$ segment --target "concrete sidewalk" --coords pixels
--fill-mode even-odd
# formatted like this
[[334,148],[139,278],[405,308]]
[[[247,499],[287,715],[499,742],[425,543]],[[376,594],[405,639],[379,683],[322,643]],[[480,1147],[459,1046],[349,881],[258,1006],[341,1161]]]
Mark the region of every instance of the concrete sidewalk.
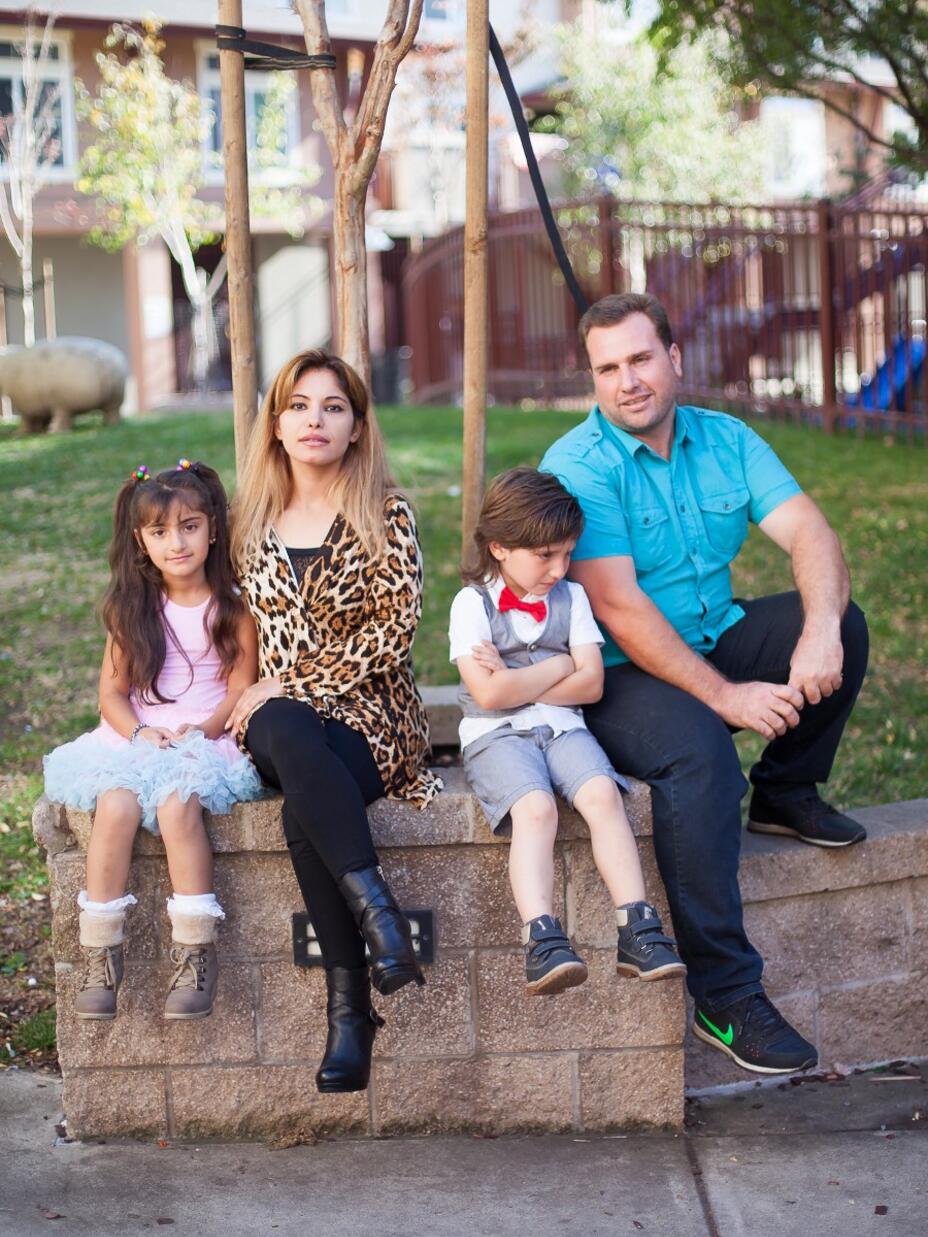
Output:
[[928,1228],[928,1069],[925,1065],[832,1079],[766,1084],[694,1098],[689,1102],[687,1132],[681,1135],[345,1140],[278,1150],[255,1144],[66,1143],[57,1137],[60,1084],[53,1077],[10,1071],[0,1075],[0,1233],[18,1237],[54,1233],[120,1237],[152,1230],[193,1237],[276,1234],[280,1237],[535,1237],[648,1233],[665,1237],[871,1237],[926,1237]]

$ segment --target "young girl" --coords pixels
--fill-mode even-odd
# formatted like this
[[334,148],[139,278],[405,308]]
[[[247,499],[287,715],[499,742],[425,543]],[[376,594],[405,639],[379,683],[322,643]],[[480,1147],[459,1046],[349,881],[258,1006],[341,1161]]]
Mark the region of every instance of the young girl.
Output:
[[163,1014],[170,1019],[201,1018],[211,1013],[217,981],[216,925],[225,916],[213,892],[211,850],[203,825],[202,808],[224,814],[236,800],[257,798],[262,788],[256,769],[223,731],[242,690],[255,681],[257,662],[255,627],[233,584],[228,547],[227,499],[218,474],[206,465],[182,459],[175,468],[152,477],[141,465],[117,494],[110,554],[111,582],[102,607],[107,637],[100,677],[100,727],[45,756],[45,787],[49,798],[95,814],[87,856],[87,888],[79,893],[80,940],[86,964],[75,1012],[81,1019],[114,1019],[123,971],[123,938],[126,909],[137,901],[126,889],[134,835],[140,825],[163,837],[173,892],[167,904],[172,930],[171,958],[175,968]]
[[519,467],[494,479],[486,493],[475,533],[475,559],[463,575],[468,584],[453,600],[450,625],[451,660],[456,662],[462,679],[460,739],[465,772],[494,832],[511,832],[510,875],[515,902],[523,923],[527,988],[532,995],[553,994],[586,981],[587,971],[553,912],[553,853],[558,823],[555,790],[577,809],[589,826],[594,859],[614,901],[618,930],[617,969],[649,981],[686,972],[652,905],[647,904],[637,849],[617,787],[626,785],[585,725],[579,705],[598,701],[603,685],[602,639],[582,587],[563,579],[584,523],[580,506],[553,475]]

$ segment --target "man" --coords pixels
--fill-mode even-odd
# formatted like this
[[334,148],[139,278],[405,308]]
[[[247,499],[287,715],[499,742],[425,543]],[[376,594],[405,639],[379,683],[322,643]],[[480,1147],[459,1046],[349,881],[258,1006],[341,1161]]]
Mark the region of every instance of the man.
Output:
[[[747,789],[731,734],[742,728],[754,730],[769,742],[753,770],[748,828],[834,848],[863,839],[863,828],[822,801],[815,784],[825,782],[866,669],[869,637],[862,612],[849,601],[849,578],[837,536],[764,441],[736,417],[676,404],[683,363],[663,307],[652,296],[629,294],[603,298],[584,315],[579,326],[592,370],[597,403],[587,420],[553,444],[542,461],[580,500],[587,524],[573,555],[572,577],[584,586],[606,634],[606,684],[601,702],[585,710],[588,724],[617,769],[647,781],[652,789],[655,848],[696,1007],[694,1032],[747,1069],[784,1074],[816,1064],[816,1049],[785,1021],[762,991],[762,960],[745,935],[738,879],[742,797]],[[735,601],[731,594],[730,568],[752,521],[789,556],[797,591],[751,601]]]

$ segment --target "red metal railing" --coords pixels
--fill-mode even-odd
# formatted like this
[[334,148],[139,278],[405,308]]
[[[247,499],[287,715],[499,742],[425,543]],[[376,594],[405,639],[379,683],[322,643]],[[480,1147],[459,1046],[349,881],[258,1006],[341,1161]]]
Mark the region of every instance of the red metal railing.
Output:
[[[928,266],[928,211],[898,206],[845,208],[825,202],[740,206],[605,200],[561,206],[557,212],[577,273],[591,300],[613,291],[648,290],[665,303],[684,356],[687,400],[865,431],[872,429],[923,438],[926,421],[926,270]],[[536,210],[494,214],[489,221],[489,398],[498,402],[585,403],[592,387],[575,334],[578,314],[554,262]],[[407,342],[412,346],[412,375],[417,399],[456,401],[462,386],[463,285],[462,232],[458,229],[427,243],[408,263],[404,275]]]

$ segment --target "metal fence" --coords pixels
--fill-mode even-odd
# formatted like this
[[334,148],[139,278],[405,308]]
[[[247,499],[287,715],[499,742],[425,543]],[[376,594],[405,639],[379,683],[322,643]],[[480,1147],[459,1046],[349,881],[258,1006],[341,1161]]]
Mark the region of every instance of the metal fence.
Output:
[[[665,303],[684,356],[685,399],[743,411],[754,411],[863,432],[873,429],[923,439],[926,422],[926,268],[928,264],[928,212],[899,206],[847,207],[820,202],[749,206],[605,200],[561,206],[558,213],[574,266],[591,300],[611,292],[648,290]],[[498,402],[584,403],[592,386],[576,336],[578,314],[553,260],[536,210],[494,214],[489,221],[489,396]],[[463,298],[463,236],[460,228],[426,244],[408,263],[404,275],[407,340],[412,349],[411,373],[417,399],[456,401],[462,390]]]

